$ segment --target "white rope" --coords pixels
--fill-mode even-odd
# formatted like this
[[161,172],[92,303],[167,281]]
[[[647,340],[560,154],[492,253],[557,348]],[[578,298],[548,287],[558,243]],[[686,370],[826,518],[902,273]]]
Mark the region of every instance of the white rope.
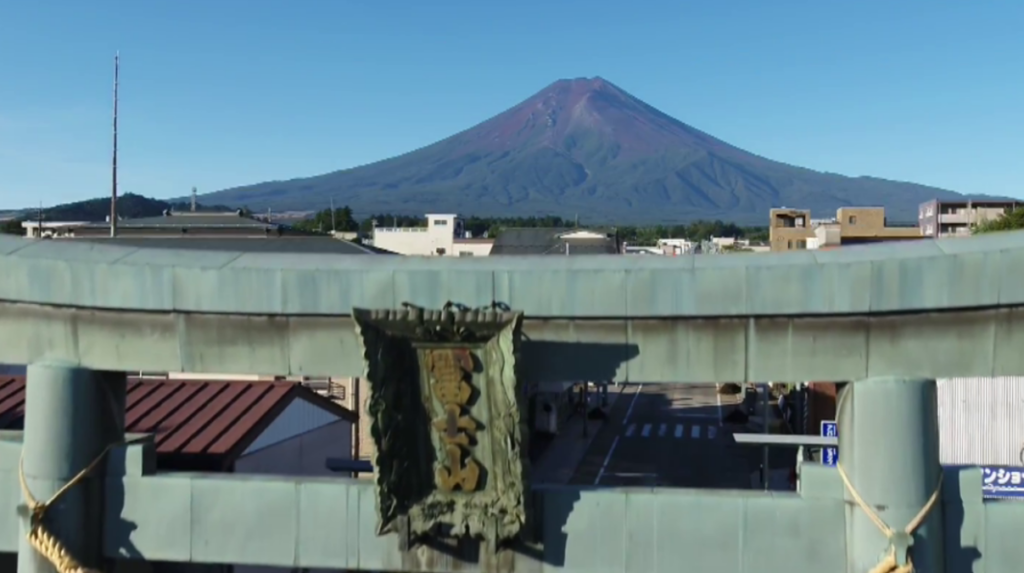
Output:
[[[841,462],[837,462],[837,470],[847,490],[857,504],[885,536],[889,544],[889,548],[885,556],[869,573],[911,573],[915,571],[912,560],[911,555],[906,555],[906,564],[902,565],[898,564],[894,539],[898,534],[897,530],[892,529],[862,497],[852,483]],[[943,475],[940,471],[939,478],[933,492],[928,500],[918,513],[901,532],[912,538],[913,534],[925,521],[940,497],[943,480]],[[844,389],[837,405],[836,421],[837,427],[847,393],[853,392],[852,385]]]

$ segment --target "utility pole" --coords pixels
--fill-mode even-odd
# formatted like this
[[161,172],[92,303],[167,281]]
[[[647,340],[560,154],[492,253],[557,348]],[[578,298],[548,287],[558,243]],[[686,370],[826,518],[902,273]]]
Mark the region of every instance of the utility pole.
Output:
[[332,196],[330,199],[331,222],[332,224],[332,233],[336,233],[336,215],[333,198]]
[[114,70],[113,97],[113,143],[112,166],[112,189],[110,215],[110,235],[112,239],[117,236],[117,197],[118,193],[117,184],[117,146],[118,140],[117,136],[118,122],[118,92],[119,70],[119,53],[115,53]]
[[197,190],[195,186],[193,186],[191,196],[191,212],[194,213],[197,211]]

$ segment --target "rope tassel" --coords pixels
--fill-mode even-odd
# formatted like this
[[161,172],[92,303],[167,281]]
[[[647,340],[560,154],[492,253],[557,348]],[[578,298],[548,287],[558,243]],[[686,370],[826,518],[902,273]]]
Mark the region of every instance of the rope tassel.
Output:
[[29,544],[46,559],[60,573],[101,573],[99,570],[83,566],[52,533],[45,527],[44,518],[47,511],[61,496],[84,479],[102,460],[113,447],[125,443],[121,442],[106,447],[95,459],[55,493],[49,500],[42,502],[35,498],[28,487],[24,471],[24,455],[19,462],[19,480],[23,496],[29,511],[30,528],[27,537]]
[[924,522],[940,497],[943,477],[941,472],[934,490],[929,499],[918,513],[902,531],[896,531],[886,524],[872,507],[865,502],[853,485],[841,463],[837,463],[837,470],[846,488],[856,503],[885,536],[889,544],[887,555],[868,573],[911,573],[915,571],[911,557],[910,550],[913,544],[913,534]]

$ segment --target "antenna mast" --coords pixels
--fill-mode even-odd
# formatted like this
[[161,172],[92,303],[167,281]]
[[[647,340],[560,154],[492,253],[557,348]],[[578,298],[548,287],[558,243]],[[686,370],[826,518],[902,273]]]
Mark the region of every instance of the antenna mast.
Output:
[[119,69],[119,53],[115,53],[114,70],[113,97],[113,143],[112,166],[112,188],[110,218],[110,235],[112,239],[117,236],[117,196],[118,192],[117,185],[117,136],[118,114],[118,91]]

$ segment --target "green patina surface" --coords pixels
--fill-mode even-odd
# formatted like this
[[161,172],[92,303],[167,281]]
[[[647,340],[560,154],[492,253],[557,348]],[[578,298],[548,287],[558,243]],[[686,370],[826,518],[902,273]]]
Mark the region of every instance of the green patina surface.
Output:
[[655,382],[697,382],[851,380],[882,374],[933,377],[1024,375],[1024,308],[1024,232],[979,237],[788,254],[679,257],[630,257],[626,256],[449,258],[286,256],[128,248],[63,241],[34,241],[0,236],[0,362],[25,364],[49,358],[95,369],[352,376],[364,372],[364,354],[351,322],[352,308],[398,308],[403,301],[431,308],[449,300],[475,307],[500,301],[524,312],[524,372],[533,381],[580,379]]
[[887,244],[836,250],[766,255],[758,254],[681,257],[633,257],[625,256],[434,258],[256,254],[130,248],[56,240],[43,241],[0,236],[0,301],[157,312],[348,316],[353,308],[396,308],[404,301],[431,308],[449,299],[475,308],[499,301],[533,318],[798,316],[947,310],[1024,304],[1024,231],[971,238]]
[[[368,411],[372,419],[380,533],[484,538],[493,544],[516,538],[526,521],[528,508],[526,490],[528,461],[523,441],[525,432],[520,403],[525,390],[515,367],[522,315],[492,310],[470,311],[425,311],[416,307],[402,310],[355,310],[355,323],[363,344],[370,394]],[[465,393],[450,420],[445,420],[445,381],[437,368],[456,375],[462,386],[452,385],[450,393],[464,387]],[[440,485],[440,474],[458,476],[464,467],[474,467],[473,481],[449,491]],[[454,447],[459,457],[450,460],[452,446],[434,424],[452,423],[452,438],[466,438],[465,447]],[[466,364],[435,364],[439,356],[451,357],[457,355],[465,358]],[[470,378],[461,380],[462,365]],[[468,433],[461,424],[473,428]]]
[[[900,375],[937,378],[956,376],[1007,376],[1024,374],[1024,308],[999,308],[968,311],[885,316],[691,319],[523,320],[523,375],[532,382],[592,380],[680,383],[759,381],[855,380],[878,375]],[[361,376],[365,369],[362,347],[350,318],[199,315],[180,313],[118,313],[0,303],[0,363],[25,364],[43,360],[55,360],[98,370],[323,376]]]
[[[790,255],[738,255],[680,260],[636,257],[456,260],[379,258],[373,261],[141,250],[1,239],[0,361],[27,361],[50,355],[116,370],[161,368],[153,363],[200,371],[293,373],[313,365],[359,374],[366,358],[349,322],[353,306],[396,308],[402,300],[432,306],[445,299],[477,306],[502,301],[536,318],[523,324],[532,344],[543,346],[523,365],[570,379],[650,378],[683,381],[858,379],[875,374],[906,375],[1022,373],[1020,311],[1012,308],[1024,302],[1024,234]],[[843,572],[852,554],[870,562],[881,533],[868,529],[874,539],[849,533],[863,518],[846,499],[834,469],[804,465],[800,493],[687,490],[538,488],[540,540],[473,557],[421,545],[404,551],[393,534],[380,535],[379,487],[342,480],[260,476],[162,475],[125,467],[106,481],[105,553],[112,557],[296,567],[418,571],[617,572],[678,571],[681,563],[696,570],[744,573],[758,571]],[[979,470],[947,470],[941,509],[922,544],[940,550],[947,572],[1004,573],[1020,567],[1024,554],[1017,532],[1024,516],[1022,503],[982,501]],[[905,490],[898,464],[937,464],[933,452],[896,452],[888,437],[925,431],[918,416],[867,416],[843,431],[844,448],[879,447],[888,467],[874,465],[875,456],[855,460],[862,468],[850,467],[862,488],[876,496]],[[17,549],[17,443],[0,439],[0,550]],[[901,393],[879,389],[872,399],[883,402]],[[934,487],[917,479],[911,489]],[[887,312],[919,312],[891,318]]]
[[[633,488],[596,490],[544,486],[535,491],[543,501],[538,518],[544,529],[543,543],[506,552],[494,563],[468,563],[426,547],[401,553],[393,536],[378,536],[375,485],[364,482],[324,478],[183,474],[149,474],[130,464],[125,478],[107,482],[107,515],[115,516],[105,524],[105,554],[115,559],[143,556],[153,561],[181,561],[377,571],[442,571],[544,573],[678,573],[681,569],[722,573],[846,573],[845,524],[850,508],[843,500],[843,486],[834,469],[809,464],[802,472],[802,493]],[[1019,525],[1024,519],[1024,503],[982,501],[980,470],[947,470],[943,500],[946,573],[1005,573],[1018,571],[1024,559],[1024,545],[1019,542]],[[0,552],[16,552],[19,538],[17,462],[19,443],[0,438]]]

